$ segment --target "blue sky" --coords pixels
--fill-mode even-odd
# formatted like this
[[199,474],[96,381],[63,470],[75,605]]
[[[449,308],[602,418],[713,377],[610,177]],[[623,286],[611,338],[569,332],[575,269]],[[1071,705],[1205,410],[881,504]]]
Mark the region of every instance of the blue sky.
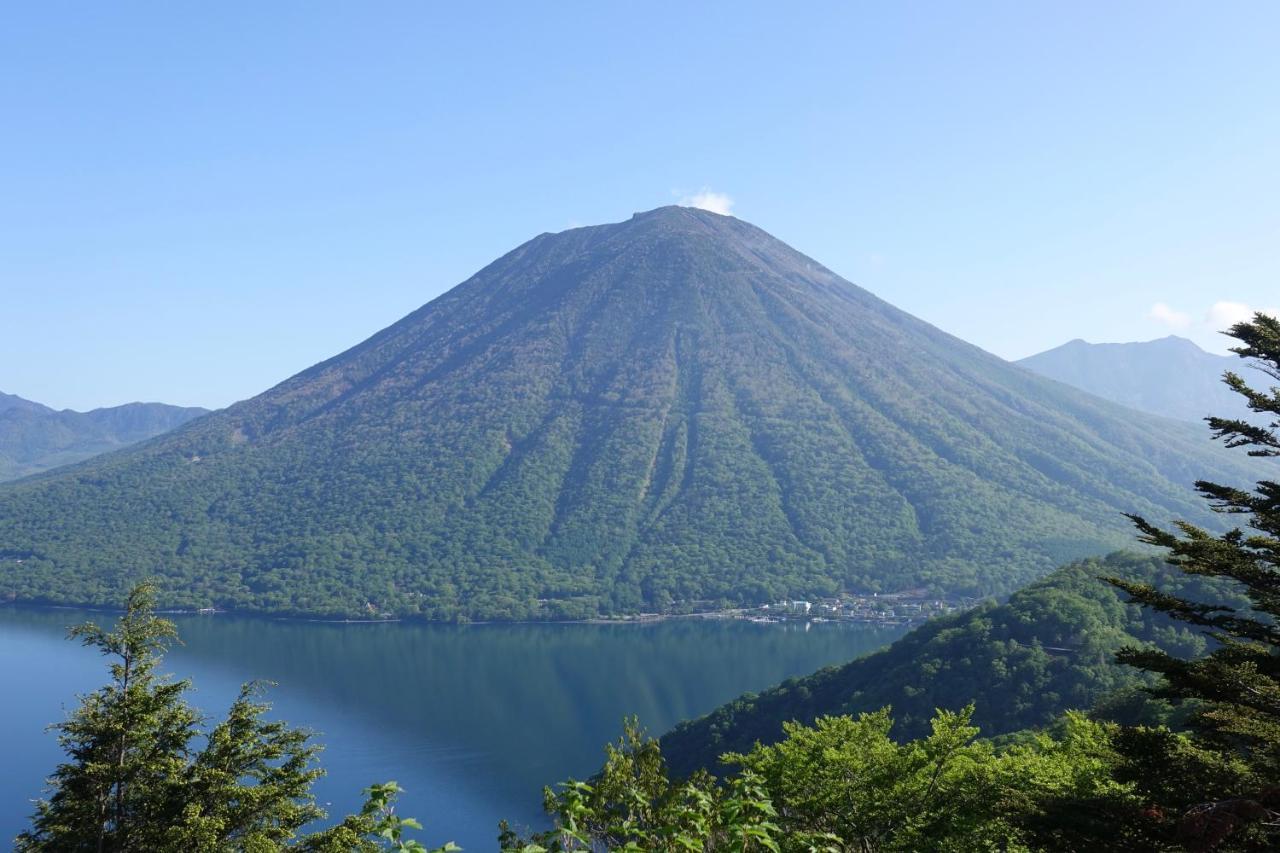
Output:
[[1214,330],[1246,306],[1274,309],[1280,297],[1280,51],[1280,4],[1235,2],[707,4],[85,3],[10,4],[0,29],[0,389],[61,407],[86,408],[140,399],[218,406],[249,396],[359,341],[537,233],[617,219],[704,193],[898,306],[1004,357],[1020,357],[1080,336],[1092,341],[1141,340],[1175,332],[1222,350]]

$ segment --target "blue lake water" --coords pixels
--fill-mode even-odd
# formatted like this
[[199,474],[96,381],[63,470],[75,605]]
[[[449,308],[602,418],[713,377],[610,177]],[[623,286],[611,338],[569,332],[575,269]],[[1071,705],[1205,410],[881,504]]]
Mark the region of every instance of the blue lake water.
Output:
[[[452,840],[473,851],[494,849],[497,822],[504,817],[517,826],[542,825],[541,786],[591,774],[601,762],[603,744],[618,737],[623,716],[634,713],[653,735],[684,719],[701,715],[736,695],[872,651],[900,636],[904,629],[830,623],[792,626],[685,620],[643,625],[339,625],[220,616],[176,616],[184,644],[170,652],[163,670],[194,681],[193,703],[212,715],[222,715],[242,682],[261,678],[276,682],[269,695],[275,715],[315,731],[326,747],[321,759],[329,774],[317,784],[318,799],[335,815],[358,808],[361,789],[374,781],[397,780],[406,790],[400,813],[417,817],[427,826],[421,838],[431,844]],[[0,839],[10,839],[24,827],[44,778],[61,757],[53,735],[43,730],[75,706],[75,696],[101,686],[107,674],[99,655],[64,639],[67,626],[91,618],[108,623],[112,616],[67,610],[0,607],[0,679],[7,688],[0,702]]]

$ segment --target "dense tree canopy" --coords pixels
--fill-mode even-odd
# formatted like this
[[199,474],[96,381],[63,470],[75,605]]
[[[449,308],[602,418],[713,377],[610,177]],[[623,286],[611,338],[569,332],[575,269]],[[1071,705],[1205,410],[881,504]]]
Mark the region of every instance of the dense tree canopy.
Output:
[[676,851],[857,851],[861,853],[1053,850],[1058,821],[1044,814],[1060,797],[1087,798],[1117,809],[1137,807],[1130,785],[1115,781],[1112,774],[1117,758],[1109,739],[1113,728],[1069,714],[1055,736],[1038,735],[1001,750],[979,739],[967,709],[936,714],[925,737],[902,742],[889,736],[893,724],[887,709],[857,716],[821,717],[811,727],[789,722],[779,743],[725,758],[734,768],[720,781],[702,771],[681,782],[671,781],[659,746],[629,726],[619,745],[609,748],[603,770],[589,782],[571,781],[546,793],[546,808],[556,821],[556,828],[522,840],[508,830],[503,837],[503,848],[525,852],[585,850]]
[[1128,721],[1163,710],[1133,691],[1150,680],[1114,659],[1117,652],[1132,643],[1191,657],[1206,651],[1206,641],[1199,633],[1160,614],[1123,601],[1098,575],[1121,576],[1203,600],[1210,597],[1211,584],[1173,572],[1157,557],[1117,554],[1067,565],[1015,594],[1004,604],[986,603],[968,611],[929,621],[877,653],[786,682],[758,694],[744,695],[700,719],[683,723],[663,737],[663,747],[677,775],[715,766],[720,753],[747,750],[756,742],[771,743],[781,737],[786,721],[808,722],[825,715],[857,714],[891,706],[896,723],[895,736],[912,738],[926,733],[936,708],[956,709],[973,702],[973,720],[989,736],[1052,724],[1065,710],[1101,707],[1101,715]]

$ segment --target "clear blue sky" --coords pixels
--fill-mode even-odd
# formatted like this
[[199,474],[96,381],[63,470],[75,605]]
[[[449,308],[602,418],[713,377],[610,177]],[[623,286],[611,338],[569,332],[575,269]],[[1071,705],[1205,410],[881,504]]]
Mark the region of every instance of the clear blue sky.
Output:
[[1078,336],[1097,341],[1149,339],[1174,331],[1221,350],[1211,329],[1241,305],[1273,309],[1280,300],[1280,4],[1178,2],[749,4],[731,3],[434,4],[430,3],[10,3],[0,28],[0,389],[61,407],[85,408],[140,399],[218,406],[249,396],[383,328],[535,233],[612,220],[707,191],[730,196],[733,210],[897,305],[1004,357],[1020,357]]

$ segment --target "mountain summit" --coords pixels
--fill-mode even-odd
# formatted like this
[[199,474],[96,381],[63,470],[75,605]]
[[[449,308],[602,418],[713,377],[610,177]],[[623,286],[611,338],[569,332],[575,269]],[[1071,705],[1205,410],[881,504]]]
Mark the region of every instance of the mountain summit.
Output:
[[694,209],[667,206],[619,223],[538,236],[367,341],[254,397],[143,445],[0,490],[0,593],[27,600],[111,602],[138,576],[158,576],[170,603],[313,614],[389,613],[447,618],[565,617],[690,605],[703,600],[760,602],[781,596],[921,586],[972,594],[1008,591],[1066,559],[1131,541],[1121,511],[1201,517],[1189,484],[1198,475],[1241,481],[1248,473],[1214,450],[1202,429],[1138,414],[1019,369],[900,311],[746,222]]

